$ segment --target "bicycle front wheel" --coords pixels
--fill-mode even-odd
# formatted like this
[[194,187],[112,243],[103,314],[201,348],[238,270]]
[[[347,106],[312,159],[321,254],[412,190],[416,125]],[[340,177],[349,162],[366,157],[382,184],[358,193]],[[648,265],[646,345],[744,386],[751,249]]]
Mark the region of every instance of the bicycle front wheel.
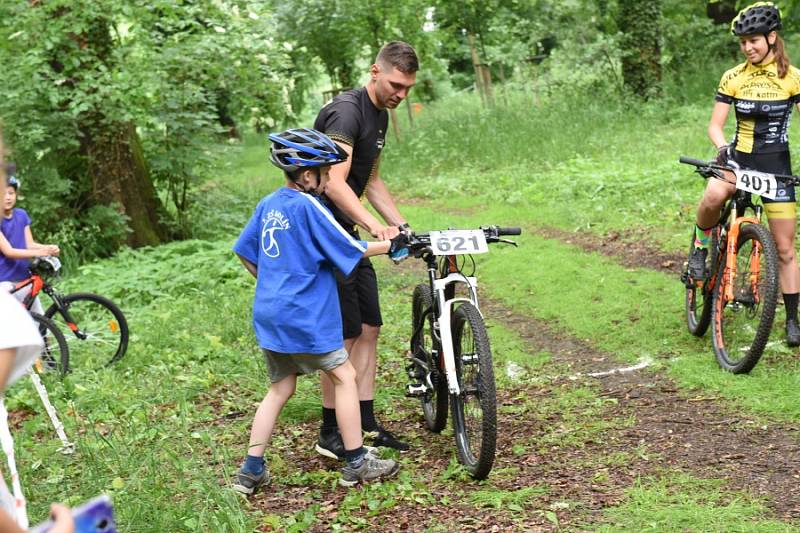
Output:
[[456,445],[459,459],[475,479],[483,479],[487,477],[493,465],[496,447],[496,391],[491,352],[485,324],[479,310],[471,303],[464,303],[454,312],[452,320],[452,335],[454,343],[454,353],[460,394],[451,396],[451,406]]
[[39,358],[43,367],[48,370],[55,370],[63,377],[69,370],[69,350],[67,341],[62,332],[53,321],[45,316],[35,313],[30,313],[44,342]]
[[[779,287],[777,249],[770,233],[763,225],[747,224],[741,228],[737,243],[736,271],[734,279],[726,279],[725,272],[726,257],[724,253],[719,269],[713,298],[712,317],[713,348],[719,365],[724,369],[737,374],[750,372],[762,355],[768,340],[774,319]],[[729,301],[725,298],[726,286],[732,287],[733,299]]]
[[428,429],[434,432],[441,432],[445,427],[447,420],[448,397],[445,376],[439,371],[439,347],[433,327],[433,318],[430,312],[432,304],[432,296],[430,286],[421,283],[414,289],[412,304],[412,339],[411,344],[412,372],[415,379],[421,384],[426,385],[426,393],[420,398],[424,417]]
[[61,297],[62,307],[54,303],[45,313],[48,318],[52,318],[57,314],[66,322],[73,335],[67,336],[71,357],[71,368],[98,368],[112,364],[122,358],[126,353],[129,337],[128,325],[123,313],[115,304],[106,298],[92,293],[74,293]]
[[[685,310],[687,326],[690,333],[698,337],[704,336],[711,322],[711,314],[713,298],[712,292],[717,272],[716,266],[718,254],[718,244],[719,226],[713,228],[711,242],[709,246],[709,252],[710,256],[708,264],[712,270],[700,287],[693,283],[689,286],[688,272],[686,273]],[[694,249],[695,236],[691,235],[690,256]]]

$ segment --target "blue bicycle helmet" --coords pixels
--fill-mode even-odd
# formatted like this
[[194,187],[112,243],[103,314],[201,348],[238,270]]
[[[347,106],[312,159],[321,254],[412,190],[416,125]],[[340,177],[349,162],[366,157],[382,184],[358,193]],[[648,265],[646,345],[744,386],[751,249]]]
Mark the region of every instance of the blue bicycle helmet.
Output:
[[300,128],[298,129],[290,129],[284,132],[271,134],[267,137],[272,142],[270,152],[270,161],[279,168],[289,173],[294,172],[302,168],[321,167],[333,165],[347,160],[348,155],[343,149],[327,136],[313,129]]
[[734,19],[731,24],[731,31],[735,36],[766,34],[772,31],[781,29],[781,15],[780,10],[776,5],[771,2],[757,2],[742,9]]

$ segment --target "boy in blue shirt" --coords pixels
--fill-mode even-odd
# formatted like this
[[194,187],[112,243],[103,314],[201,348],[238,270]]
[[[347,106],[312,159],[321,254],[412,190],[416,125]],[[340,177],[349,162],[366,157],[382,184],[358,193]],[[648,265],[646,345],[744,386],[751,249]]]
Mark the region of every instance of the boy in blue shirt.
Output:
[[329,167],[347,159],[347,154],[328,137],[314,130],[296,129],[271,135],[271,161],[286,173],[286,185],[261,200],[233,248],[247,270],[257,279],[253,310],[253,325],[268,366],[271,386],[256,413],[251,431],[247,458],[235,477],[233,489],[249,495],[270,479],[263,455],[282,407],[295,391],[297,375],[323,371],[335,384],[336,415],[345,447],[346,466],[342,470],[341,485],[348,486],[393,475],[400,467],[394,460],[381,460],[363,446],[358,396],[355,371],[344,348],[341,317],[334,268],[349,273],[363,257],[388,253],[394,260],[408,254],[406,237],[403,233],[391,241],[367,242],[354,239],[334,219],[330,211],[315,198],[323,193],[329,179]]

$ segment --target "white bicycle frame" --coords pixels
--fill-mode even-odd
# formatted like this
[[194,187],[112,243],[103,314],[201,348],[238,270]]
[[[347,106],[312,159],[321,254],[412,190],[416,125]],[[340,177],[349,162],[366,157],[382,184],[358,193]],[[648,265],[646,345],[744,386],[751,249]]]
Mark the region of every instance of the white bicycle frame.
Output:
[[[477,294],[477,278],[459,273],[450,273],[446,277],[433,280],[435,294],[440,312],[439,316],[435,317],[434,326],[439,332],[440,344],[449,394],[461,394],[457,376],[451,327],[451,317],[455,304],[462,302],[471,303],[480,311]],[[447,300],[445,294],[446,287],[457,284],[465,284],[468,290],[468,298],[457,297]]]

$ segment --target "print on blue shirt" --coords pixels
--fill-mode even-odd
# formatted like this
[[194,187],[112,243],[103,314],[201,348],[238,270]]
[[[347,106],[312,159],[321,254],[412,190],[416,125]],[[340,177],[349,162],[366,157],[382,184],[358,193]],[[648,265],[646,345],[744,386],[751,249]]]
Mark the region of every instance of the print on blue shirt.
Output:
[[352,238],[334,219],[329,210],[313,197],[295,190],[282,188],[262,199],[233,248],[235,252],[258,267],[253,312],[253,324],[260,346],[281,353],[326,353],[343,347],[342,326],[334,268],[349,274],[366,252],[366,243]]

